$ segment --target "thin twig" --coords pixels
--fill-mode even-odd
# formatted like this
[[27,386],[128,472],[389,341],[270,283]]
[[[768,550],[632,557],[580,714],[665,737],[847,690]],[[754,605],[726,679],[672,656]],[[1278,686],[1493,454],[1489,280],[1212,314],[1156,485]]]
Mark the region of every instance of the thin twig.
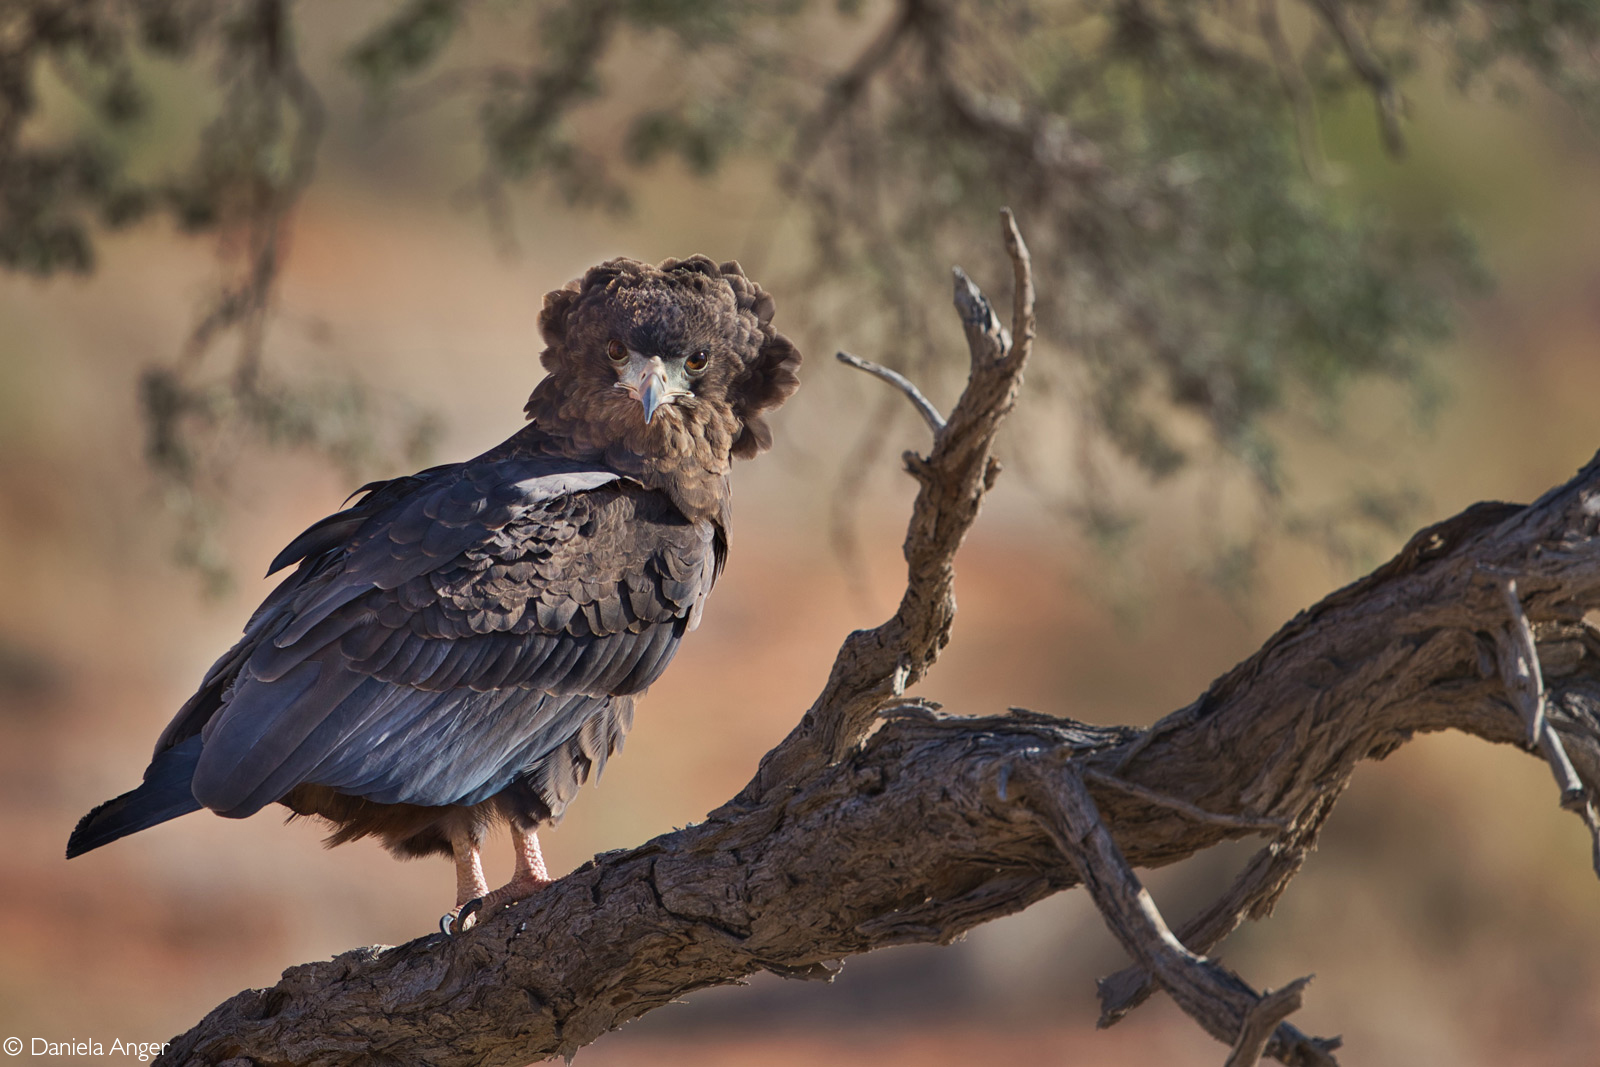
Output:
[[1579,813],[1591,835],[1592,848],[1591,853],[1591,865],[1596,874],[1600,877],[1600,815],[1597,815],[1596,807],[1592,799],[1586,798]]
[[1390,73],[1378,59],[1350,19],[1341,0],[1313,0],[1313,5],[1333,32],[1353,70],[1369,87],[1373,96],[1386,150],[1396,158],[1406,155],[1406,144],[1401,125],[1403,101]]
[[1497,647],[1500,653],[1500,669],[1508,690],[1516,701],[1528,726],[1529,744],[1539,744],[1546,719],[1547,709],[1542,674],[1532,627],[1521,604],[1514,577],[1496,583],[1510,617],[1507,626],[1496,634]]
[[1292,47],[1282,27],[1276,0],[1258,0],[1257,13],[1258,26],[1271,54],[1273,65],[1294,113],[1298,145],[1303,167],[1311,181],[1321,184],[1327,182],[1327,171],[1320,141],[1314,96],[1295,58]]
[[1576,771],[1561,740],[1548,720],[1542,670],[1532,629],[1518,595],[1515,579],[1506,577],[1496,583],[1510,617],[1506,625],[1495,632],[1501,677],[1508,694],[1528,725],[1530,745],[1536,743],[1545,757],[1561,790],[1561,807],[1584,815],[1589,807],[1588,791]]
[[946,421],[937,409],[911,381],[898,372],[877,363],[858,357],[840,350],[835,356],[839,361],[878,377],[899,389],[909,400],[936,436],[944,430]]
[[526,87],[531,72],[524,67],[508,63],[445,71],[412,88],[390,94],[378,93],[369,96],[368,106],[380,109],[384,118],[399,119],[411,117],[466,93],[490,93]]
[[1495,631],[1497,658],[1503,684],[1527,724],[1529,744],[1536,744],[1549,765],[1561,791],[1561,808],[1579,814],[1592,838],[1592,868],[1600,875],[1600,820],[1592,795],[1577,772],[1563,742],[1548,716],[1548,703],[1541,664],[1534,633],[1518,592],[1515,579],[1491,568],[1479,569],[1500,579],[1495,582],[1510,617],[1505,626]]
[[874,407],[862,432],[848,450],[829,500],[829,543],[853,597],[867,614],[876,614],[882,607],[872,595],[857,525],[861,499],[891,431],[895,426],[900,410],[891,393],[883,393]]
[[1241,816],[1212,812],[1176,797],[1156,791],[1104,772],[1088,768],[1083,773],[1088,779],[1137,797],[1150,803],[1176,811],[1197,822],[1232,829],[1259,832],[1285,833],[1290,828],[1285,821],[1263,816]]
[[1246,1018],[1238,1039],[1223,1067],[1256,1067],[1266,1049],[1267,1044],[1279,1025],[1302,1006],[1304,991],[1311,980],[1311,976],[1304,976],[1276,990],[1265,992]]
[[[1208,955],[1247,918],[1262,919],[1303,865],[1308,852],[1307,836],[1314,837],[1315,829],[1297,834],[1291,841],[1276,841],[1261,850],[1246,864],[1226,893],[1184,923],[1176,932],[1181,942],[1194,951]],[[1116,1023],[1147,1000],[1156,989],[1151,974],[1138,963],[1100,979],[1097,985],[1102,1010],[1096,1026],[1104,1029]]]
[[789,157],[779,172],[779,185],[791,192],[796,189],[830,131],[858,100],[873,79],[893,58],[909,29],[914,8],[911,4],[901,3],[891,21],[854,61],[829,84],[822,103],[800,128]]

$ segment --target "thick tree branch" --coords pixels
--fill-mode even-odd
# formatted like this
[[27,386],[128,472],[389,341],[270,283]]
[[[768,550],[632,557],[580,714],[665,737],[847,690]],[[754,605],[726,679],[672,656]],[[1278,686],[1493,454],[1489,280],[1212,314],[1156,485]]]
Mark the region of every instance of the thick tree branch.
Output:
[[[988,444],[1015,394],[1030,331],[1014,320],[1011,348],[982,295],[961,305],[973,351],[972,380],[927,458],[907,457],[921,488],[907,540],[908,592],[893,620],[847,639],[827,690],[739,797],[698,824],[592,862],[456,940],[434,935],[398,947],[362,949],[289,970],[273,989],[241,992],[172,1044],[164,1064],[426,1062],[437,1067],[512,1065],[573,1052],[612,1028],[688,993],[766,970],[793,977],[828,977],[841,957],[899,943],[947,943],[973,927],[1085,881],[1140,967],[1104,984],[1107,1017],[1127,1011],[1147,994],[1149,973],[1246,1064],[1263,1052],[1292,1063],[1330,1062],[1329,1046],[1282,1025],[1299,993],[1263,997],[1203,956],[1245,917],[1263,918],[1293,876],[1359,761],[1382,758],[1419,732],[1454,729],[1533,752],[1528,724],[1499,666],[1509,607],[1495,577],[1513,577],[1545,695],[1544,729],[1559,743],[1582,787],[1586,818],[1600,773],[1600,635],[1583,617],[1600,606],[1600,457],[1532,505],[1481,504],[1418,533],[1394,560],[1299,615],[1192,703],[1144,731],[1018,712],[994,717],[949,718],[897,695],[927,667],[950,632],[952,557],[996,471]],[[1130,868],[1168,864],[1222,841],[1261,832],[1274,835],[1225,896],[1173,936],[1131,880]]]

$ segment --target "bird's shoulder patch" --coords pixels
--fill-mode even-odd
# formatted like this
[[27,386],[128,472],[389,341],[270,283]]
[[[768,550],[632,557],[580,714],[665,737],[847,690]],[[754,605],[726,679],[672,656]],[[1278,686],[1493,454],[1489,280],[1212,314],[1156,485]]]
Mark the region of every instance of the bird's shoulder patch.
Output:
[[[663,495],[623,481],[548,503],[501,528],[448,565],[421,576],[394,592],[394,607],[412,611],[410,628],[431,637],[463,637],[475,633],[542,633],[600,637],[643,629],[687,617],[709,590],[716,569],[709,524],[688,522]],[[394,613],[384,621],[399,622]]]

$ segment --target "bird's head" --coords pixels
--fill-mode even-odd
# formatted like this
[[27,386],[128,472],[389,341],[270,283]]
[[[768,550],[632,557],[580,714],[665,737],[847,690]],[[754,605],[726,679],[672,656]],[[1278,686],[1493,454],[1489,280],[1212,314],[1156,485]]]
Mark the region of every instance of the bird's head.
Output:
[[771,324],[774,301],[733,262],[718,264],[702,255],[655,265],[619,258],[593,268],[581,279],[546,295],[539,323],[547,344],[541,360],[550,373],[536,388],[525,410],[542,428],[583,448],[690,464],[721,474],[732,457],[752,457],[772,444],[763,416],[797,390],[800,354]]

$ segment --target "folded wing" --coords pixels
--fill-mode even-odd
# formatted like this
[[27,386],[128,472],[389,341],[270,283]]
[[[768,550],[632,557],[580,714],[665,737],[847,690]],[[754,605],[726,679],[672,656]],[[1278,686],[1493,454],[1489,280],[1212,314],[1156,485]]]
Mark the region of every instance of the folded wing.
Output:
[[697,617],[718,569],[721,538],[711,523],[690,523],[664,497],[608,471],[561,460],[520,458],[462,465],[374,487],[360,504],[309,529],[278,560],[301,565],[259,609],[240,644],[223,657],[163,736],[158,752],[198,734],[204,741],[191,786],[197,801],[227,816],[247,816],[306,782],[378,802],[434,805],[478,803],[523,777],[554,799],[576,786],[558,779],[574,748],[601,762],[623,728],[632,702],[614,700],[643,690],[660,674]]

